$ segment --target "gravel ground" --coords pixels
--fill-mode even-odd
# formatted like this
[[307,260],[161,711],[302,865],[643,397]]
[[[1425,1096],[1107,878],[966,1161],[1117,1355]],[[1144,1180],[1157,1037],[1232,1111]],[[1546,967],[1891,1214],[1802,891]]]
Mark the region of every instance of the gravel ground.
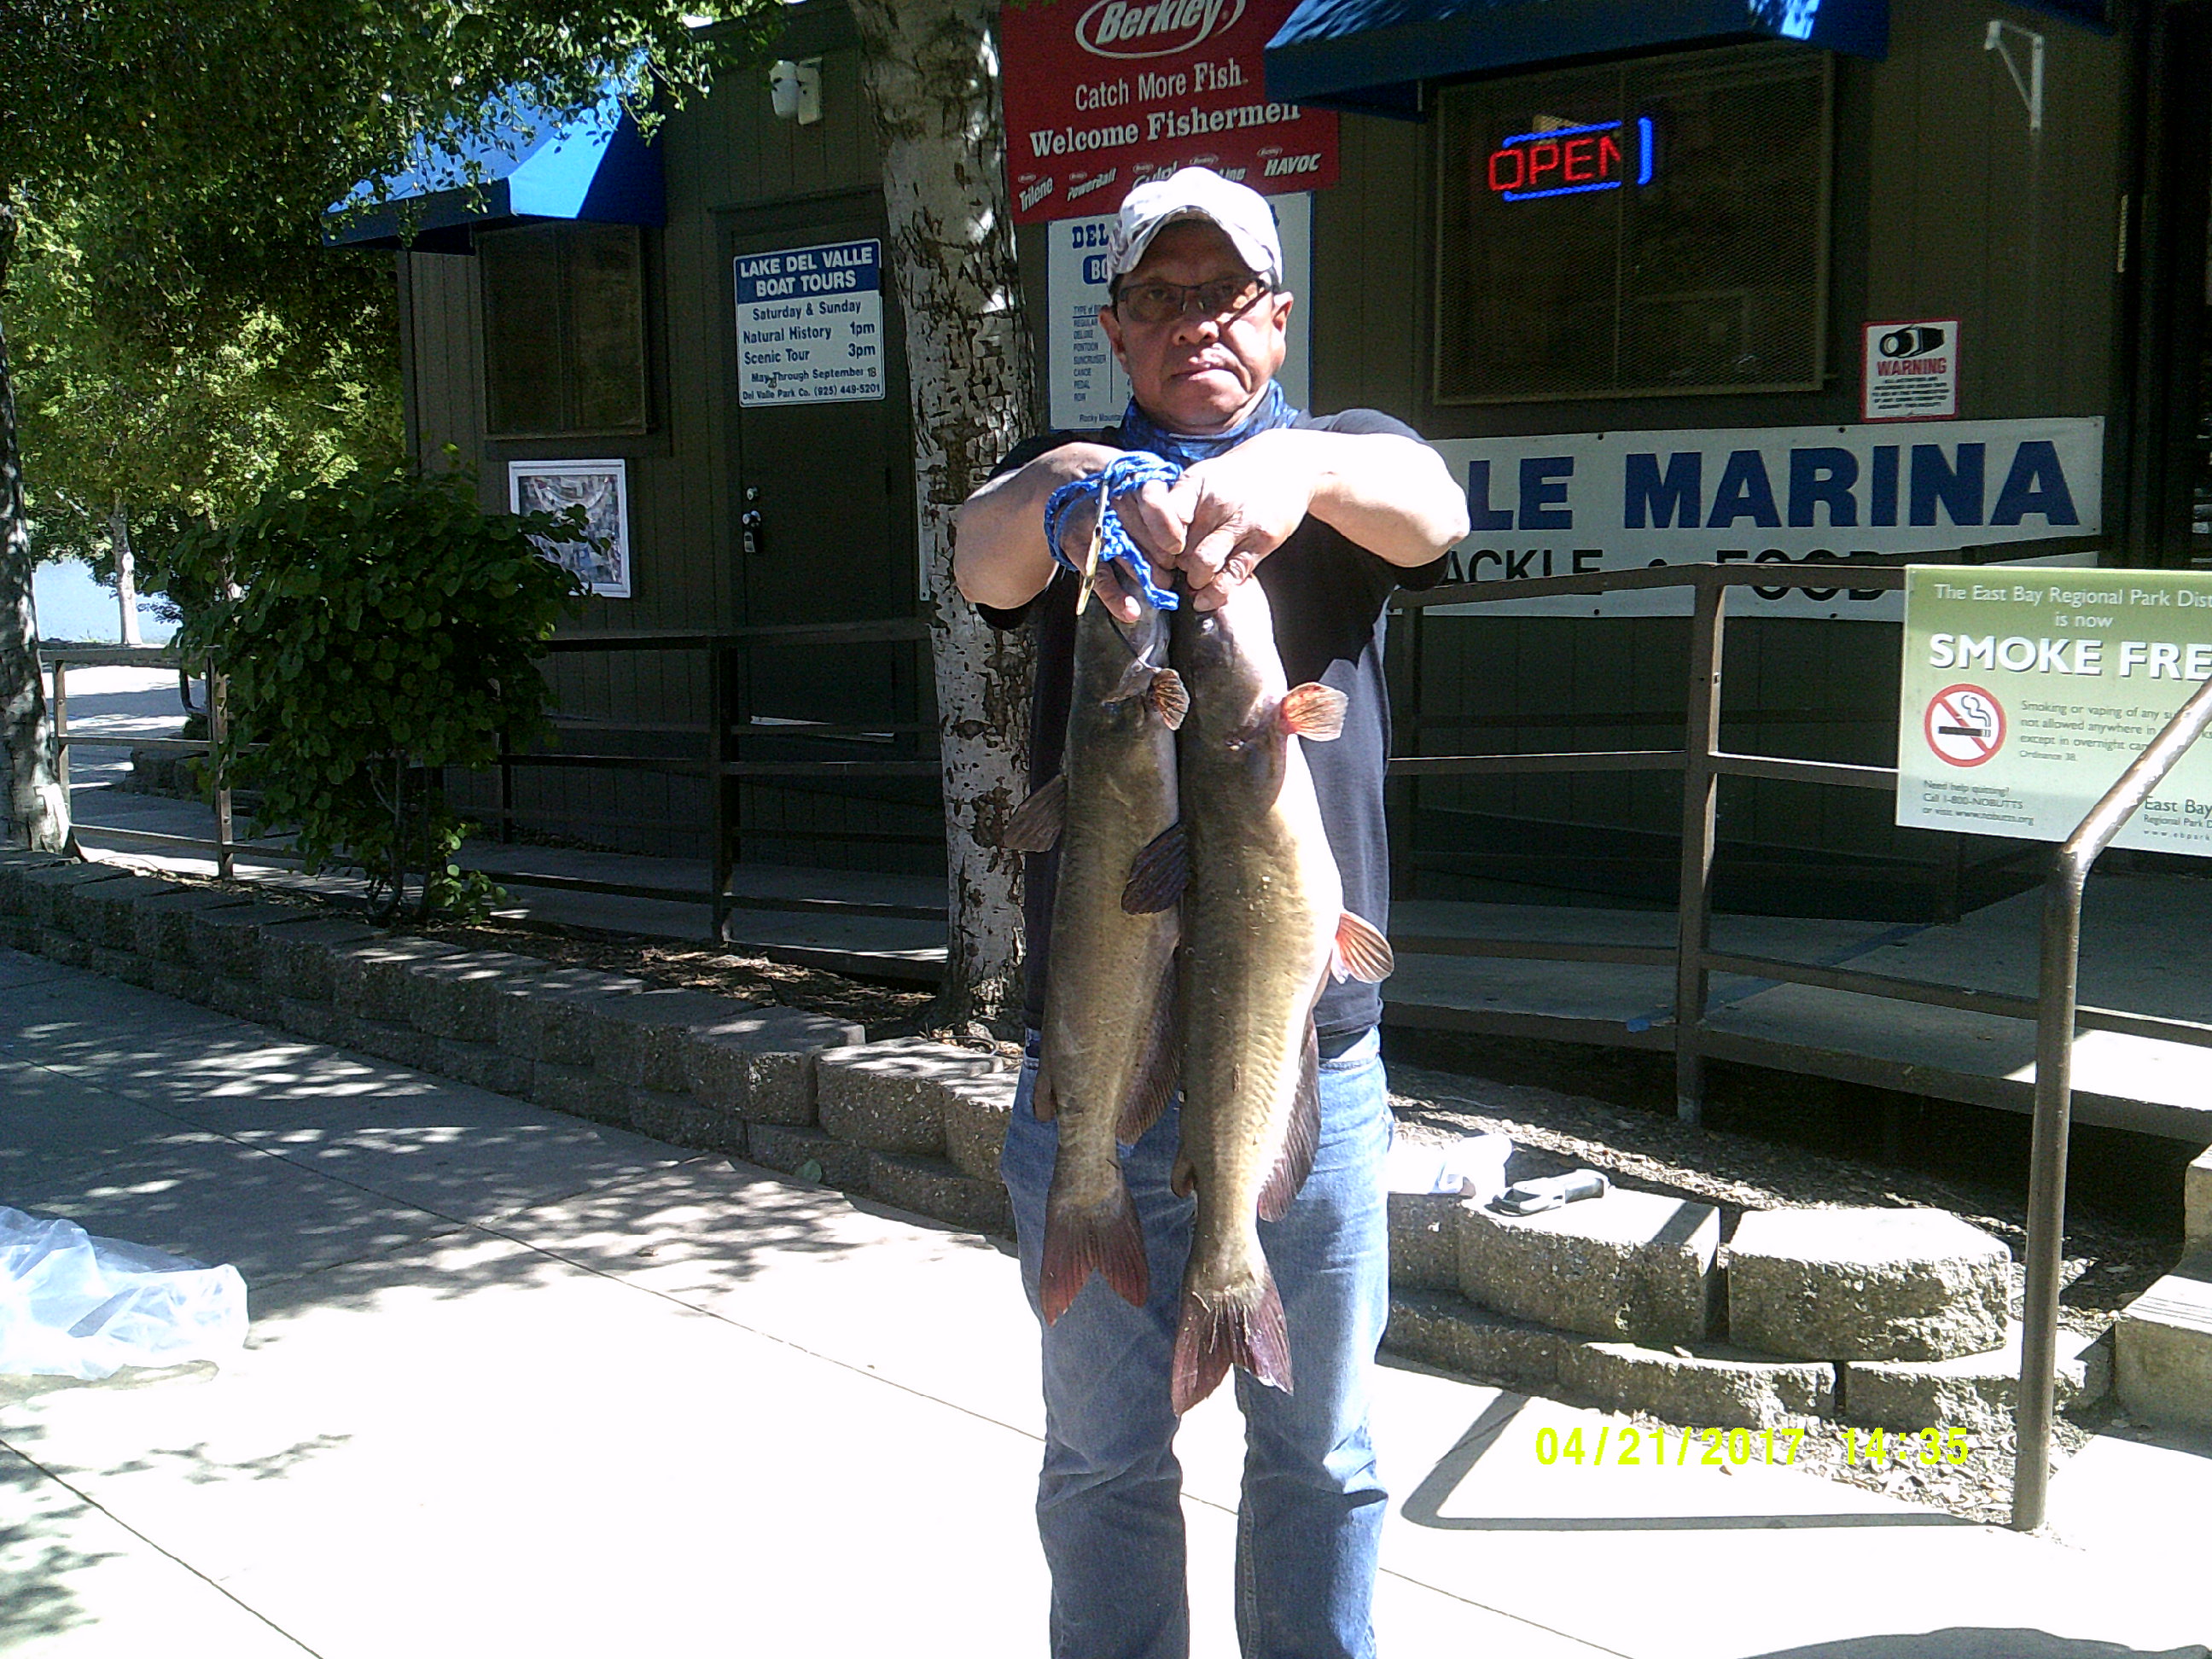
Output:
[[[1712,1203],[1722,1212],[1724,1237],[1746,1209],[1782,1206],[1924,1206],[1949,1210],[2004,1240],[2018,1256],[2025,1246],[2023,1197],[1911,1170],[1844,1158],[1741,1134],[1686,1126],[1665,1114],[1522,1082],[1502,1082],[1393,1060],[1392,1103],[1405,1136],[1434,1144],[1492,1131],[1513,1138],[1515,1178],[1592,1167],[1624,1187]],[[500,950],[842,1018],[864,1024],[872,1040],[915,1034],[1002,1054],[1019,1054],[1005,1033],[975,1024],[952,1030],[932,1024],[929,994],[700,946],[606,936],[580,929],[498,924],[422,927],[422,933],[476,948]],[[1795,1468],[1982,1522],[2003,1524],[2009,1516],[2014,1446],[2011,1437],[1977,1438],[1964,1465],[1921,1462],[1919,1445],[1887,1442],[1878,1461],[1863,1435],[1854,1448],[1837,1425],[1821,1425],[1798,1443]],[[2170,1265],[2179,1243],[2078,1209],[2069,1215],[2060,1317],[2069,1328],[2096,1334]],[[2107,1401],[2054,1425],[2054,1455],[2061,1463],[2096,1431],[2148,1435]],[[247,883],[198,883],[300,904],[316,902]],[[1677,1440],[1682,1426],[1632,1415],[1627,1420]],[[2012,1311],[2020,1314],[2022,1273],[2014,1265]]]

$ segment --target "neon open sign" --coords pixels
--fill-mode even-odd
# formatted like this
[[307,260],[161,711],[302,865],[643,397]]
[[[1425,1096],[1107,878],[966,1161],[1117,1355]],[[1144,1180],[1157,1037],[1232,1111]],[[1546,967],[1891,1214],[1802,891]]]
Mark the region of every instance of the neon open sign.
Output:
[[[1488,157],[1487,179],[1491,191],[1503,201],[1514,202],[1620,189],[1631,180],[1640,186],[1650,184],[1655,170],[1654,122],[1645,115],[1632,124],[1619,120],[1521,134],[1504,139]],[[1625,144],[1635,151],[1632,158],[1624,155]]]

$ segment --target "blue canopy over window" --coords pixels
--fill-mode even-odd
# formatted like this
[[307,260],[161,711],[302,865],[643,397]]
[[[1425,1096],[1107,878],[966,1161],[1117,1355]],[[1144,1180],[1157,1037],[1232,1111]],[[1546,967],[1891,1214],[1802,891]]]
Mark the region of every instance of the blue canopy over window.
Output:
[[[327,211],[329,244],[467,252],[472,232],[539,220],[567,220],[659,226],[665,222],[665,191],[658,147],[646,142],[613,88],[597,107],[564,123],[536,107],[518,101],[501,112],[496,130],[482,139],[453,148],[425,149],[410,167],[392,180],[380,205],[362,210],[377,194],[366,180]],[[411,228],[411,245],[402,237]]]
[[1667,47],[1774,39],[1795,40],[1860,57],[1881,58],[1887,48],[1887,0],[1303,0],[1265,49],[1266,88],[1273,100],[1419,119],[1421,82],[1569,59],[1613,57]]

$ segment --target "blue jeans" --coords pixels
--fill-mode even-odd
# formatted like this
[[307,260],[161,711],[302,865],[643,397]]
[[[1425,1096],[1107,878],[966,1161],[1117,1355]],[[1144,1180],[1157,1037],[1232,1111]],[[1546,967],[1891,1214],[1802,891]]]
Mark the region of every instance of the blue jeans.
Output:
[[[1322,1138],[1315,1168],[1287,1213],[1260,1233],[1285,1305],[1296,1392],[1285,1395],[1232,1373],[1247,1426],[1247,1454],[1237,1528],[1237,1622],[1243,1659],[1370,1659],[1376,1649],[1369,1613],[1387,1496],[1376,1471],[1367,1425],[1372,1364],[1388,1317],[1388,1236],[1382,1170],[1392,1127],[1376,1037],[1371,1031],[1321,1067]],[[1047,1442],[1037,1504],[1040,1534],[1053,1579],[1050,1637],[1054,1659],[1183,1659],[1189,1644],[1184,1535],[1168,1378],[1194,1206],[1169,1188],[1179,1120],[1173,1105],[1122,1161],[1147,1242],[1152,1293],[1144,1309],[1132,1308],[1095,1277],[1057,1323],[1042,1329]],[[1057,1146],[1055,1126],[1036,1122],[1030,1106],[1037,1061],[1033,1037],[1007,1135],[1001,1168],[1011,1192],[1025,1290],[1037,1310],[1044,1208]]]

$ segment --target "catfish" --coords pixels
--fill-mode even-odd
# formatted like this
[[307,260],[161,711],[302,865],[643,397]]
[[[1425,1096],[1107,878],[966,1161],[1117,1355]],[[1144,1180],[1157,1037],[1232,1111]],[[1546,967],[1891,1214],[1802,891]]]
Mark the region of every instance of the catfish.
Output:
[[1375,927],[1343,909],[1342,886],[1301,743],[1333,740],[1342,732],[1346,695],[1316,682],[1288,688],[1264,589],[1250,579],[1232,587],[1220,609],[1177,613],[1170,654],[1191,700],[1177,752],[1182,823],[1134,871],[1125,901],[1141,907],[1180,899],[1181,1140],[1173,1177],[1176,1190],[1197,1200],[1170,1373],[1172,1406],[1180,1413],[1211,1394],[1233,1363],[1286,1393],[1294,1384],[1283,1306],[1261,1242],[1257,1223],[1281,1217],[1311,1170],[1320,1135],[1316,1001],[1333,976],[1380,981],[1392,969],[1390,948]]
[[1119,1144],[1134,1143],[1158,1118],[1176,1088],[1174,969],[1179,922],[1173,908],[1133,914],[1122,902],[1130,872],[1147,845],[1173,829],[1178,813],[1176,736],[1188,704],[1179,676],[1168,665],[1169,616],[1139,598],[1138,620],[1125,629],[1103,605],[1079,605],[1071,705],[1062,770],[1011,817],[1001,845],[1034,853],[1060,848],[1040,1061],[1032,1103],[1038,1120],[1058,1121],[1058,1155],[1047,1201],[1041,1280],[1042,1312],[1048,1325],[1063,1315],[1095,1271],[1115,1293],[1140,1308],[1150,1297],[1150,1274],[1142,1233],[1120,1162]]

